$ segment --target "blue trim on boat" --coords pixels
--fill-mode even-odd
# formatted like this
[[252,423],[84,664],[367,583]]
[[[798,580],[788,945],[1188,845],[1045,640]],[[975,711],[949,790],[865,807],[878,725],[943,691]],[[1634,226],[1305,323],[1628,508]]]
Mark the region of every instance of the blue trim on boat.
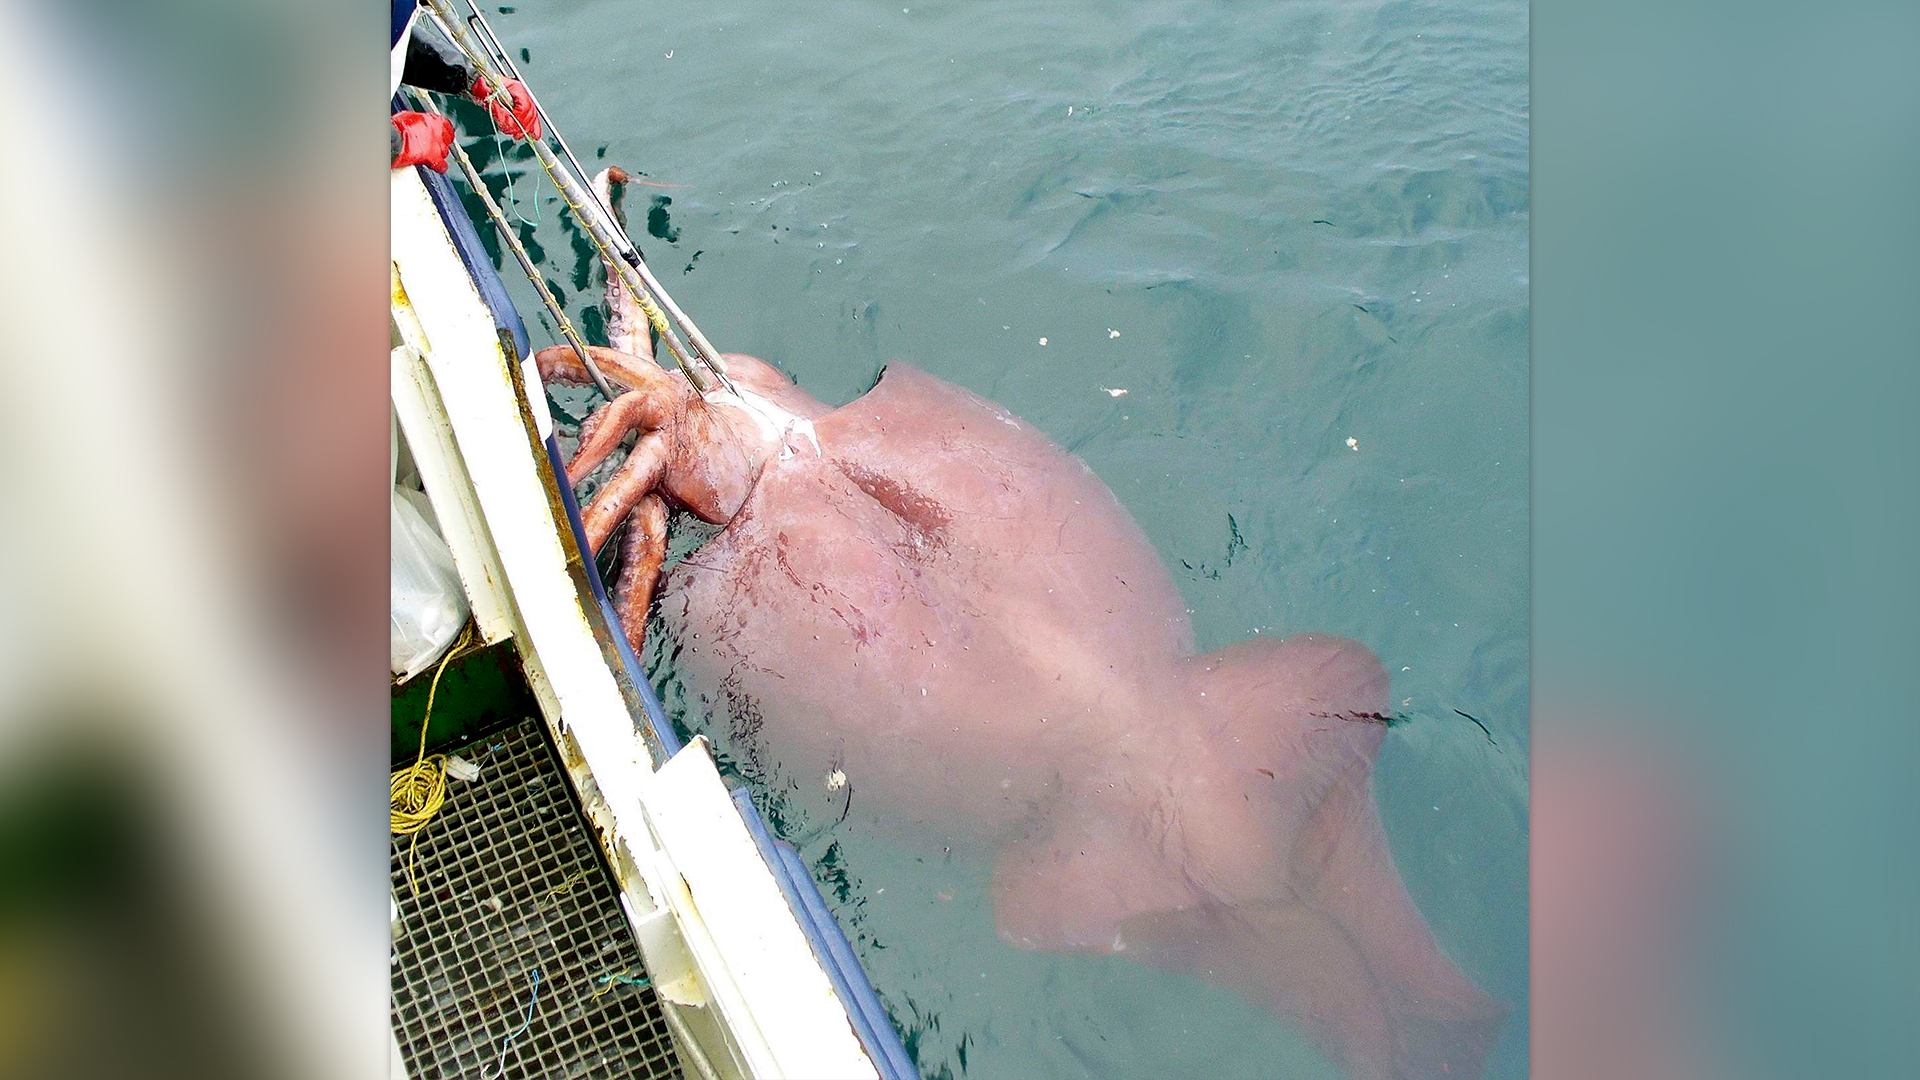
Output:
[[[837,995],[845,1003],[856,1034],[883,1080],[918,1080],[920,1075],[871,983],[805,865],[791,846],[774,838],[745,789],[731,791],[735,806]],[[595,600],[611,628],[620,659],[643,704],[646,721],[669,757],[683,747],[659,700],[625,638],[621,623],[595,567],[589,566],[588,578]],[[562,498],[575,539],[584,553],[589,549],[579,507],[570,485],[561,482]],[[567,476],[556,436],[549,436],[544,445],[557,478]]]
[[594,599],[612,632],[615,647],[629,680],[635,687],[641,700],[646,722],[667,756],[677,753],[683,745],[665,714],[664,709],[623,633],[623,624],[611,602],[592,558],[577,499],[565,479],[567,475],[556,435],[550,435],[545,443],[549,461],[558,480],[563,502],[576,543],[588,561],[587,576]]
[[920,1075],[845,936],[826,904],[813,878],[793,847],[772,837],[746,789],[735,788],[731,794],[736,807],[808,939],[841,1000],[849,1004],[849,1019],[883,1080],[917,1080]]
[[455,246],[478,291],[492,313],[497,327],[509,333],[517,354],[510,359],[517,363],[531,354],[528,333],[462,203],[448,178],[423,166],[414,166],[447,227]]
[[[790,844],[774,839],[746,790],[735,789],[732,799],[818,960],[846,1008],[855,1032],[883,1080],[918,1080],[919,1074],[876,992],[804,864]],[[556,435],[544,442],[574,539],[588,562],[586,578],[612,638],[620,663],[642,703],[643,720],[669,758],[683,747],[655,691],[625,637],[621,622],[592,559],[578,502],[569,482]],[[515,362],[531,353],[527,331],[455,191],[444,176],[416,166],[477,289],[500,329],[506,330],[519,354]]]

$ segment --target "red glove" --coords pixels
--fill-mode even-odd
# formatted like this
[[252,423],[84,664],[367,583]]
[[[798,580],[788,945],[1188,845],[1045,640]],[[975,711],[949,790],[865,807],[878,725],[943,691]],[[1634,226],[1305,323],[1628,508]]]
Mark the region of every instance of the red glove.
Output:
[[512,102],[511,109],[501,102],[498,95],[489,96],[485,79],[478,76],[468,95],[471,99],[486,105],[497,127],[510,135],[522,135],[536,140],[542,137],[542,127],[532,96],[523,82],[517,79],[503,80],[498,87]]
[[391,165],[395,168],[413,165],[424,165],[444,174],[448,165],[448,155],[453,143],[454,129],[450,121],[442,115],[408,111],[391,114],[392,126],[399,136],[398,150],[392,154]]

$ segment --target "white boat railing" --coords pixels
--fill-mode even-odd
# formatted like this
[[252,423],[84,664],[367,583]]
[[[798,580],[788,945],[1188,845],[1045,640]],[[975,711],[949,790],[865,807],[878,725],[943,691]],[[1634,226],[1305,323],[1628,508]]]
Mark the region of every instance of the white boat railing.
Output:
[[879,1077],[856,1023],[715,769],[704,739],[696,739],[665,761],[634,712],[604,621],[598,620],[580,574],[585,565],[561,502],[546,449],[546,403],[536,372],[512,356],[420,177],[410,168],[392,174],[392,231],[393,395],[396,412],[487,639],[511,640],[609,865],[687,1067],[709,1077]]

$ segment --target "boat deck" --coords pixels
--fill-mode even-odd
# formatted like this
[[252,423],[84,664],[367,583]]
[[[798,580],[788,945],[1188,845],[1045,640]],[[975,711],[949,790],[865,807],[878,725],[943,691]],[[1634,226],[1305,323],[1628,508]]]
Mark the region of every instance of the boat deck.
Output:
[[541,720],[531,719],[479,739],[458,752],[482,771],[472,783],[449,779],[445,804],[422,833],[411,855],[418,896],[408,883],[409,836],[392,837],[390,875],[399,910],[392,969],[392,1021],[401,1053],[414,1080],[488,1077],[651,1078],[683,1075],[660,1006],[647,980],[639,951]]

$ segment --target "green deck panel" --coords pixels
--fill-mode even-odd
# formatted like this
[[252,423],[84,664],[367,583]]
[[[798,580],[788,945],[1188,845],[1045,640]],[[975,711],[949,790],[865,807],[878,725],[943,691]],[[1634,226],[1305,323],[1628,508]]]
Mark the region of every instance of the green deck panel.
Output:
[[[520,669],[518,656],[510,639],[458,657],[449,663],[435,695],[428,745],[429,753],[539,714],[539,706]],[[396,766],[409,763],[419,751],[420,727],[427,703],[434,670],[430,668],[404,684],[393,688],[391,700],[392,760]]]

